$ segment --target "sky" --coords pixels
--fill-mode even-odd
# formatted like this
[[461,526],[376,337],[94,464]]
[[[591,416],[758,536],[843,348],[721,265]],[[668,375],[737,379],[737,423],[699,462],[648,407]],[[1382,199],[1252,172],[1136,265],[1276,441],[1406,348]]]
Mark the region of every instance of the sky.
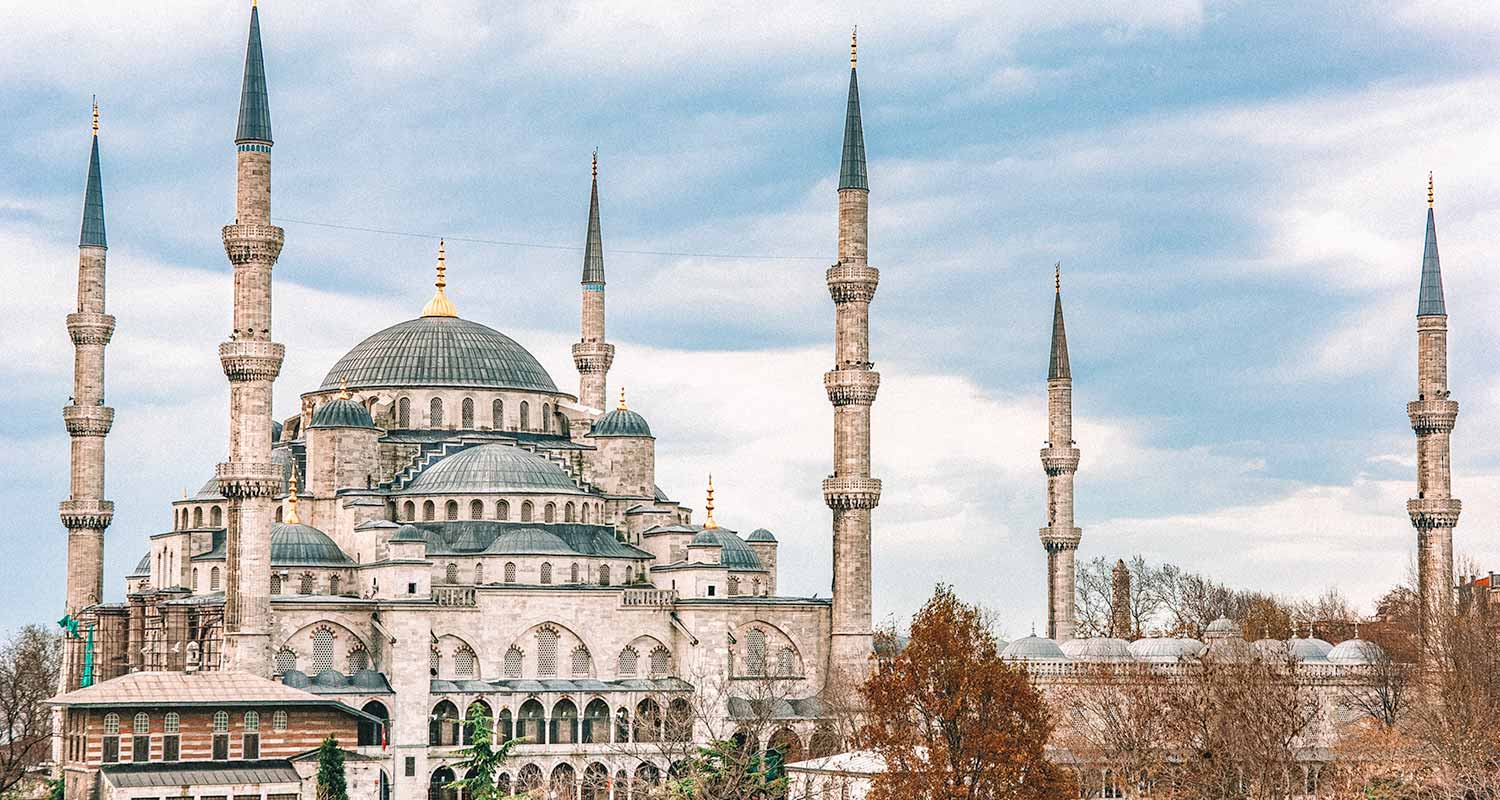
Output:
[[[511,334],[571,390],[591,151],[598,149],[614,387],[624,386],[657,435],[658,484],[695,509],[713,472],[719,522],[742,532],[766,526],[779,536],[782,593],[830,596],[831,529],[819,482],[832,468],[831,413],[820,379],[832,362],[833,310],[822,275],[835,253],[836,185],[852,25],[859,25],[860,82],[870,179],[870,256],[883,277],[871,311],[872,352],[883,383],[874,410],[874,472],[885,488],[873,521],[876,619],[904,619],[943,581],[995,610],[1009,636],[1045,623],[1042,444],[1054,263],[1061,261],[1081,465],[1076,480],[1081,560],[1142,554],[1240,586],[1299,598],[1336,586],[1362,607],[1407,576],[1415,540],[1403,503],[1415,490],[1415,445],[1403,405],[1415,397],[1415,310],[1429,169],[1433,172],[1449,322],[1451,391],[1462,407],[1453,442],[1454,492],[1465,504],[1454,548],[1482,569],[1500,569],[1500,439],[1500,374],[1494,369],[1500,295],[1487,256],[1500,250],[1500,68],[1492,57],[1500,20],[1484,2],[1259,3],[1164,0],[816,4],[727,2],[691,7],[649,2],[263,2],[260,7],[274,134],[272,213],[287,241],[274,275],[274,337],[288,348],[274,407],[285,418],[340,356],[369,334],[417,314],[430,295],[437,236],[447,236],[448,293],[461,315]],[[40,4],[0,0],[0,338],[6,531],[0,535],[0,625],[50,621],[62,614],[65,537],[55,505],[67,496],[68,444],[59,413],[71,391],[71,348],[63,318],[73,307],[91,95],[99,96],[113,340],[107,351],[107,403],[118,410],[108,443],[106,597],[117,600],[150,535],[171,528],[170,500],[202,485],[226,451],[227,388],[215,351],[230,329],[230,273],[218,232],[233,216],[235,126],[249,4],[189,2]]]

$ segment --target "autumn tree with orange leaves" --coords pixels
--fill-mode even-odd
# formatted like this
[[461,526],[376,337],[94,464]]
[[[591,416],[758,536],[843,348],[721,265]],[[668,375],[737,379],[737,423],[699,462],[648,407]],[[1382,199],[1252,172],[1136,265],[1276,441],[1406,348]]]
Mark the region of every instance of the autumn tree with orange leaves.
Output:
[[1077,796],[1066,772],[1045,759],[1044,750],[1055,724],[1045,702],[1023,669],[1003,661],[983,610],[960,601],[949,586],[940,585],[912,622],[909,641],[897,656],[881,661],[861,690],[864,703],[863,722],[859,732],[860,745],[881,755],[887,768],[873,780],[871,800],[1044,800]]

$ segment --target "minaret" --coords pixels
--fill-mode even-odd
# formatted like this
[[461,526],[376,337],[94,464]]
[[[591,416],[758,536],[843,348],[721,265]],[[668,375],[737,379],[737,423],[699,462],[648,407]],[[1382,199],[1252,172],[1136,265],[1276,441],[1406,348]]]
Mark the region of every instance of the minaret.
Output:
[[218,348],[230,391],[228,460],[215,469],[221,492],[228,498],[225,594],[226,668],[270,677],[270,536],[274,510],[273,496],[281,490],[282,470],[271,461],[272,385],[282,363],[285,348],[271,340],[272,306],[271,275],[284,241],[283,229],[270,224],[271,164],[272,137],[257,7],[252,8],[236,137],[237,165],[236,219],[222,230],[222,239],[233,270],[233,332]]
[[1418,355],[1418,400],[1407,404],[1407,412],[1417,438],[1418,494],[1406,506],[1417,533],[1418,594],[1421,600],[1419,627],[1424,654],[1433,643],[1429,640],[1431,622],[1452,609],[1453,574],[1452,534],[1461,510],[1461,502],[1451,496],[1450,435],[1455,426],[1458,404],[1449,398],[1447,371],[1447,323],[1435,227],[1432,178],[1429,174],[1427,219],[1417,313]]
[[880,382],[870,359],[868,309],[878,284],[879,272],[868,264],[868,185],[856,71],[857,41],[851,40],[850,78],[838,193],[839,200],[837,262],[827,270],[826,281],[836,309],[836,353],[834,369],[825,373],[825,387],[834,410],[834,471],[822,484],[826,503],[833,512],[833,558],[831,670],[858,681],[869,669],[873,646],[871,587],[871,516],[880,499],[881,482],[871,477],[871,410]]
[[81,231],[76,311],[67,316],[67,327],[75,348],[74,387],[71,403],[63,408],[63,417],[71,442],[70,497],[60,504],[60,519],[68,531],[66,587],[66,613],[72,615],[102,600],[103,536],[112,519],[114,503],[104,499],[105,439],[112,425],[114,409],[104,405],[104,352],[115,328],[115,318],[105,312],[106,239],[98,137],[98,104],[93,105],[93,131]]
[[612,363],[615,347],[605,342],[605,279],[599,208],[597,150],[592,159],[592,181],[586,243],[581,283],[582,289],[581,340],[572,347],[573,358],[580,375],[579,402],[590,408],[603,410],[606,402],[607,373]]
[[1114,638],[1129,639],[1132,633],[1130,601],[1131,595],[1131,574],[1124,560],[1119,559],[1113,569],[1111,576],[1111,623],[1109,635]]
[[1081,530],[1074,526],[1074,493],[1073,478],[1081,456],[1072,439],[1072,386],[1060,290],[1060,264],[1055,271],[1055,298],[1053,328],[1047,385],[1048,403],[1048,440],[1040,455],[1047,478],[1047,525],[1039,531],[1047,556],[1048,618],[1047,636],[1061,643],[1074,637],[1075,613],[1075,554],[1081,538]]

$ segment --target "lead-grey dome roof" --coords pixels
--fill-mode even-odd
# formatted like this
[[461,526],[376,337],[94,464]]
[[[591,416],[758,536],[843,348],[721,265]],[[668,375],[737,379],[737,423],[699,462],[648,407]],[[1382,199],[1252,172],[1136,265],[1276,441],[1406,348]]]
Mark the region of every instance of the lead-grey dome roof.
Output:
[[559,465],[536,454],[510,445],[491,443],[468,448],[445,458],[424,470],[410,486],[403,490],[402,494],[461,494],[507,492],[535,492],[561,494],[585,494]]
[[1288,642],[1292,655],[1300,660],[1308,662],[1320,662],[1327,661],[1333,646],[1326,641],[1316,638],[1291,638]]
[[733,531],[723,528],[701,529],[690,542],[694,545],[712,545],[716,544],[720,546],[720,564],[732,570],[763,570],[764,566],[752,549]]
[[141,559],[133,571],[128,577],[134,578],[137,577],[149,577],[151,570],[151,553],[147,552]]
[[1379,646],[1373,642],[1356,638],[1344,641],[1333,647],[1326,658],[1329,662],[1342,665],[1369,665],[1377,662],[1384,652]]
[[371,415],[365,407],[352,399],[337,398],[318,407],[313,415],[309,428],[343,427],[375,428]]
[[653,438],[649,426],[643,416],[634,411],[626,409],[616,409],[606,414],[593,424],[588,436],[597,437],[630,437]]
[[271,528],[271,559],[273,566],[314,565],[349,565],[353,563],[331,538],[321,531],[309,525],[301,524],[275,523]]
[[1002,650],[1002,658],[1013,660],[1033,661],[1048,660],[1067,660],[1066,656],[1056,642],[1050,639],[1032,635],[1015,640],[1009,644]]
[[531,353],[507,336],[483,324],[455,317],[421,317],[397,324],[371,335],[343,356],[325,376],[320,390],[338,389],[345,380],[349,388],[455,386],[526,390],[554,393],[558,391],[552,379]]
[[764,528],[757,528],[747,537],[746,541],[753,543],[776,543],[777,539],[770,531]]
[[1161,663],[1174,663],[1183,659],[1195,657],[1204,650],[1204,645],[1199,641],[1187,638],[1159,637],[1136,640],[1129,645],[1129,651],[1133,657],[1142,661]]
[[1134,660],[1129,643],[1121,639],[1106,637],[1090,637],[1092,638],[1070,640],[1062,644],[1059,649],[1070,659],[1089,662],[1128,662]]

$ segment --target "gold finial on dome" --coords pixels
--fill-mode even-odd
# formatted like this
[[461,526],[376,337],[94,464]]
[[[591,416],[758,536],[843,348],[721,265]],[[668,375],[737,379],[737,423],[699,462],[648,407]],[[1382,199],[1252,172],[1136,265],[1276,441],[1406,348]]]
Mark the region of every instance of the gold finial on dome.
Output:
[[340,381],[340,391],[336,399],[344,400],[348,400],[352,398],[347,388],[347,376],[341,376]]
[[94,97],[92,107],[92,131],[94,136],[97,137],[99,129],[99,108],[96,95]]
[[1054,280],[1056,293],[1060,294],[1060,262],[1056,262],[1054,270]]
[[592,177],[596,179],[598,172],[598,151],[596,147],[592,152],[591,169]]
[[446,268],[445,255],[445,241],[440,239],[436,271],[436,291],[433,297],[425,306],[422,313],[422,317],[457,317],[456,309],[446,296],[445,291],[446,282],[445,275]]
[[1429,170],[1428,193],[1427,191],[1429,208],[1434,207],[1434,192],[1433,173]]
[[288,498],[287,496],[288,508],[285,517],[285,523],[290,524],[300,524],[300,518],[297,512],[298,494],[298,480],[296,467],[294,463],[289,480]]
[[857,24],[853,29],[851,35],[851,69],[855,68],[857,64]]
[[625,397],[625,390],[623,385],[620,390],[620,396],[617,408],[618,410],[623,411],[628,410]]
[[718,525],[713,516],[714,508],[714,491],[711,473],[708,476],[707,497],[706,495],[705,510],[706,516],[704,526],[705,529],[717,529]]

